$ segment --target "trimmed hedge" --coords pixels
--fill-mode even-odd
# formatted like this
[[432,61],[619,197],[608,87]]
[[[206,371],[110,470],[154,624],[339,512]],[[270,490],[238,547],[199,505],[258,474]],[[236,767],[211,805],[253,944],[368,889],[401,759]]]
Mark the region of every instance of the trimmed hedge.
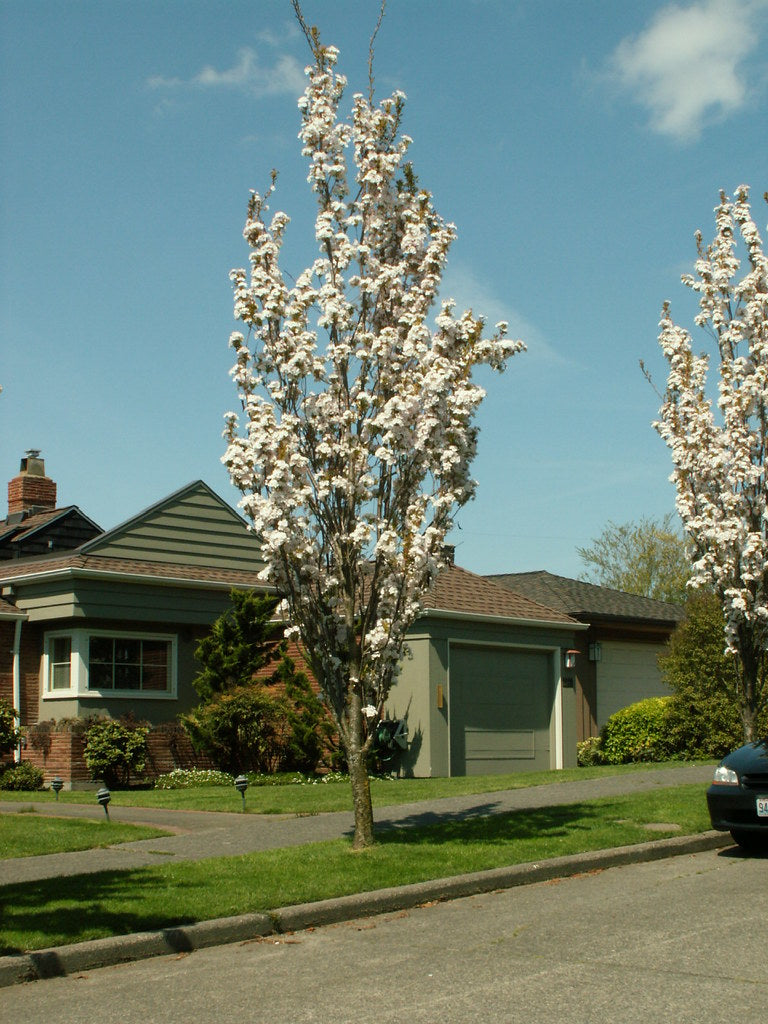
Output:
[[27,760],[21,762],[8,768],[0,774],[0,790],[9,791],[36,791],[42,788],[44,777],[43,770]]
[[605,764],[619,764],[642,761],[650,762],[667,760],[675,754],[670,741],[668,721],[672,697],[651,697],[633,704],[618,711],[607,720],[601,733],[600,751]]

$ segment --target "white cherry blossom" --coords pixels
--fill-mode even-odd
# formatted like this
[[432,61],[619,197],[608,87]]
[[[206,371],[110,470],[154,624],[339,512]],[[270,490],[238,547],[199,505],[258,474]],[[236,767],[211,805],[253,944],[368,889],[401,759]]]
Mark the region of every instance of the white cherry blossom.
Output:
[[768,451],[768,263],[757,226],[751,216],[748,187],[740,186],[732,199],[722,193],[716,210],[716,236],[705,248],[700,231],[696,236],[698,255],[694,275],[683,275],[683,283],[700,296],[696,324],[706,329],[713,342],[718,375],[716,395],[709,380],[710,355],[694,353],[691,335],[672,321],[669,304],[664,304],[659,340],[669,366],[666,394],[656,428],[671,450],[677,496],[677,509],[694,549],[692,586],[712,587],[722,600],[726,619],[726,643],[739,665],[741,710],[746,740],[754,738],[757,710],[766,702],[766,651],[768,647],[768,516],[766,478]]

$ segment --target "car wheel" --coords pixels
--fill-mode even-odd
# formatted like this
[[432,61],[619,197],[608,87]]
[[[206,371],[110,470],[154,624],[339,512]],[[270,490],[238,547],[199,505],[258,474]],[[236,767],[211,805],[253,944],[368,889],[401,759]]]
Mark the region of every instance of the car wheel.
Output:
[[752,853],[768,852],[768,836],[750,831],[735,829],[730,830],[732,838],[745,852]]

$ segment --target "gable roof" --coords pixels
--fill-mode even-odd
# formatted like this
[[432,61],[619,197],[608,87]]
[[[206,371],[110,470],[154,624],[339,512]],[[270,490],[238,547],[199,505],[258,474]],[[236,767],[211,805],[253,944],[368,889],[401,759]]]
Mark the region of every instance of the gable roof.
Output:
[[263,567],[258,540],[238,513],[200,479],[183,487],[112,529],[83,544],[79,551],[85,555],[171,564],[208,566],[212,568],[253,570],[254,566]]
[[96,530],[101,532],[101,528],[88,517],[75,505],[34,513],[22,518],[8,517],[0,527],[0,543],[8,543],[12,538],[14,542],[27,540],[37,532],[75,514],[82,518]]
[[683,606],[624,592],[578,580],[552,574],[546,571],[491,575],[489,579],[516,593],[558,609],[581,621],[622,621],[673,626],[683,618]]
[[563,610],[509,590],[492,579],[472,573],[454,564],[440,573],[424,601],[424,615],[429,613],[496,618],[518,622],[566,625],[579,628],[580,624]]

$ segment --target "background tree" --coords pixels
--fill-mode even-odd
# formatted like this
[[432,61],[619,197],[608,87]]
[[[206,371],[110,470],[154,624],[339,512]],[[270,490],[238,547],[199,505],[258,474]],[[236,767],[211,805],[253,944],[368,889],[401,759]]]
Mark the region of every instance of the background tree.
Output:
[[410,140],[399,132],[405,103],[402,92],[374,104],[371,41],[368,94],[353,97],[351,124],[338,117],[346,80],[336,72],[337,50],[321,45],[317,31],[307,27],[296,2],[296,12],[315,60],[300,104],[302,152],[309,160],[309,183],[317,203],[315,234],[320,256],[288,283],[278,264],[288,217],[279,211],[266,222],[269,195],[251,194],[244,236],[250,247],[250,277],[244,269],[232,271],[236,317],[249,326],[248,340],[238,331],[230,339],[238,358],[233,373],[241,397],[243,429],[234,413],[228,414],[226,464],[233,482],[245,494],[240,503],[262,541],[267,577],[288,602],[292,627],[301,638],[332,715],[349,765],[355,816],[354,847],[372,844],[374,830],[366,758],[404,649],[406,631],[420,612],[422,596],[444,563],[444,540],[457,508],[472,498],[475,486],[469,471],[478,443],[473,418],[485,392],[471,380],[472,367],[483,363],[497,369],[523,345],[506,340],[504,323],[491,338],[484,336],[484,321],[469,311],[455,317],[452,301],[443,302],[433,330],[427,322],[456,229],[440,218],[406,158]]
[[683,535],[674,525],[673,514],[669,513],[660,520],[649,517],[621,524],[609,521],[600,536],[594,539],[590,547],[576,549],[587,570],[584,578],[590,582],[629,593],[675,603],[684,603],[687,595],[686,585],[691,573],[691,565]]
[[[694,355],[690,333],[673,322],[668,302],[664,304],[659,341],[669,366],[666,391],[656,428],[671,451],[677,495],[677,509],[693,550],[693,584],[713,588],[724,609],[726,649],[737,656],[738,685],[737,694],[744,739],[754,739],[758,712],[766,703],[766,648],[768,644],[768,511],[766,507],[766,448],[768,444],[768,263],[750,209],[748,188],[741,185],[732,201],[722,192],[716,210],[716,235],[711,245],[704,247],[700,231],[696,235],[698,256],[695,275],[683,275],[682,282],[700,296],[696,324],[706,329],[713,342],[718,374],[716,412],[708,391],[709,355]],[[748,269],[742,278],[738,277],[742,261],[738,251],[744,252]]]
[[[738,658],[723,647],[724,617],[721,602],[714,593],[702,591],[690,597],[686,605],[685,616],[671,636],[666,653],[660,660],[662,678],[673,693],[667,716],[670,747],[677,753],[690,757],[720,758],[741,743],[742,724],[739,712],[739,679]],[[764,709],[759,727],[768,729],[768,716]]]

